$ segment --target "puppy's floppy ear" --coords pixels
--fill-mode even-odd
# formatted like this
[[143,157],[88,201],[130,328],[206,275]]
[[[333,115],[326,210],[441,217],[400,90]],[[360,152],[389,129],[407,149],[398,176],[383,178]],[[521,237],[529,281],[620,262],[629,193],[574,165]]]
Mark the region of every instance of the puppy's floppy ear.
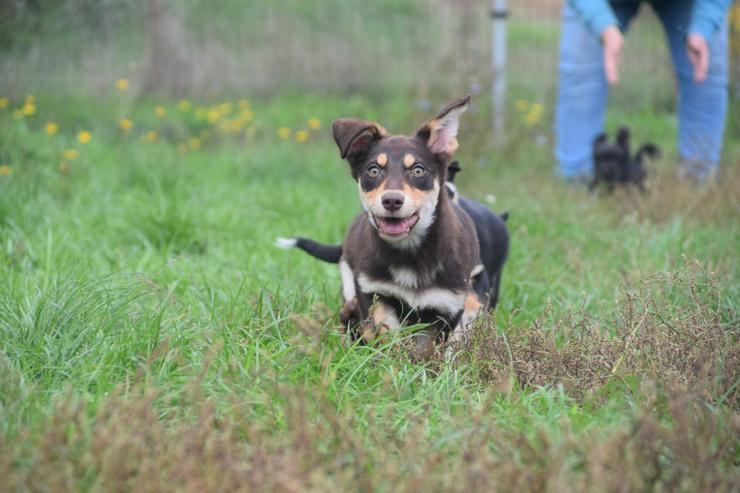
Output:
[[452,157],[458,146],[457,137],[460,115],[468,108],[470,101],[470,96],[466,96],[451,103],[447,106],[433,119],[428,122],[418,130],[416,136],[421,140],[426,143],[427,147],[435,154],[443,154],[448,157]]
[[341,155],[343,159],[351,158],[351,156],[365,151],[370,144],[374,141],[379,140],[387,135],[387,131],[381,126],[372,122],[350,118],[342,118],[332,122],[332,133]]

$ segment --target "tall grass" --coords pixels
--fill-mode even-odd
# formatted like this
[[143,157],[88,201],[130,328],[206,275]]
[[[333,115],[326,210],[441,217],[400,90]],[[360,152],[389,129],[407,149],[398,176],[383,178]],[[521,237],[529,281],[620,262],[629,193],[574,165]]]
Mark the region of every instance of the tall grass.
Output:
[[[738,234],[736,165],[726,162],[721,183],[697,189],[676,180],[670,158],[653,165],[650,192],[595,196],[552,179],[549,146],[536,143],[547,124],[519,114],[511,123],[516,140],[492,152],[485,144],[485,112],[466,113],[462,129],[460,190],[511,214],[512,253],[504,273],[502,302],[495,314],[482,320],[471,343],[422,366],[410,363],[403,339],[372,346],[350,345],[342,335],[337,320],[339,280],[335,267],[271,246],[276,235],[300,234],[335,243],[358,208],[355,188],[326,131],[329,120],[350,114],[376,119],[395,132],[416,128],[430,114],[409,104],[400,110],[401,95],[383,102],[299,95],[250,104],[254,119],[238,134],[194,116],[198,109],[226,108],[197,101],[185,112],[169,101],[129,102],[125,93],[100,101],[81,98],[79,106],[41,93],[34,116],[14,119],[11,110],[25,103],[22,97],[1,113],[0,157],[11,173],[0,178],[0,339],[2,343],[0,391],[0,473],[11,490],[93,490],[177,489],[356,490],[579,490],[639,488],[729,491],[737,480],[736,455],[738,278],[734,248]],[[639,112],[622,114],[652,127],[662,147],[671,148],[664,120]],[[281,126],[308,131],[307,143],[277,136]],[[132,131],[117,127],[123,114],[134,120]],[[46,136],[45,122],[57,121],[60,132]],[[87,145],[76,140],[82,128],[93,134]],[[198,148],[181,147],[196,135],[204,138]],[[155,104],[167,107],[164,117],[152,116]],[[64,161],[67,148],[79,150],[78,158]],[[231,101],[232,112],[219,120],[236,118],[238,101]],[[312,116],[321,120],[319,131],[306,126]]]
[[[460,192],[510,214],[511,254],[504,271],[500,306],[479,322],[470,341],[422,365],[410,362],[403,334],[375,345],[353,345],[342,335],[338,320],[340,280],[336,266],[272,247],[274,237],[297,234],[338,243],[359,206],[354,185],[329,133],[329,122],[344,115],[376,120],[393,132],[409,133],[476,78],[478,50],[448,66],[446,54],[428,50],[428,33],[416,21],[439,22],[457,8],[473,13],[481,4],[472,1],[419,12],[419,3],[366,3],[331,17],[332,1],[246,5],[249,21],[237,30],[243,3],[221,2],[208,23],[198,2],[186,2],[171,11],[183,24],[203,54],[226,46],[227,59],[248,41],[261,51],[266,30],[299,26],[273,49],[279,51],[305,38],[380,57],[398,53],[390,83],[382,71],[353,72],[375,58],[358,58],[340,92],[322,95],[304,90],[343,73],[334,52],[317,50],[314,80],[290,64],[263,65],[267,97],[256,97],[255,79],[236,70],[216,88],[235,90],[234,96],[203,93],[184,102],[140,92],[146,47],[135,9],[103,38],[83,29],[57,37],[47,27],[4,52],[0,98],[9,97],[0,119],[0,491],[224,490],[313,491],[734,491],[740,481],[737,465],[740,272],[737,265],[740,135],[733,120],[728,127],[720,181],[698,188],[675,178],[675,130],[669,96],[651,96],[644,77],[627,77],[614,94],[607,127],[629,123],[637,140],[654,140],[665,150],[662,160],[650,163],[649,192],[623,191],[598,197],[554,178],[550,126],[557,19],[539,18],[536,27],[511,19],[513,67],[507,142],[489,145],[489,111],[480,97],[460,124]],[[470,33],[450,45],[457,23],[443,26],[444,47],[477,45],[487,19],[471,15]],[[62,25],[90,4],[61,2],[56,13]],[[648,17],[635,26],[634,39],[656,39]],[[62,51],[75,55],[45,68],[38,63]],[[405,62],[420,50],[440,65]],[[28,105],[27,93],[35,96],[32,115],[15,113]],[[411,70],[427,66],[441,84]],[[118,78],[131,79],[127,91],[114,89]],[[82,130],[92,132],[90,143],[77,140]],[[236,68],[260,59],[234,58]],[[46,133],[49,121],[58,124],[58,132]],[[217,87],[194,85],[195,94]],[[107,49],[110,63],[96,64]],[[259,23],[273,14],[276,25]]]

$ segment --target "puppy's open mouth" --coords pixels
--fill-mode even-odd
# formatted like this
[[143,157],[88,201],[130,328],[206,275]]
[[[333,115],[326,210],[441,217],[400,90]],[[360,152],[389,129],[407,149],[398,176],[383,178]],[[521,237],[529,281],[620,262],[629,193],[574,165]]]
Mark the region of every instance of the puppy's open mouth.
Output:
[[401,236],[406,234],[414,227],[418,220],[419,216],[416,213],[406,218],[386,217],[374,217],[379,231],[384,234],[390,236]]

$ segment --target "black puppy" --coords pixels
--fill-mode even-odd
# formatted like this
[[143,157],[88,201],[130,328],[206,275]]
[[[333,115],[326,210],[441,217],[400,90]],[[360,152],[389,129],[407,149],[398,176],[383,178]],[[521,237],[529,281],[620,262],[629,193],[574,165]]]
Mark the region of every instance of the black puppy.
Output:
[[451,199],[459,204],[463,209],[473,220],[479,241],[481,260],[485,268],[481,275],[486,276],[485,285],[489,286],[488,296],[489,300],[489,308],[495,308],[498,301],[502,268],[508,256],[509,242],[509,235],[506,223],[508,219],[508,211],[499,215],[493,214],[488,207],[459,195],[454,181],[455,177],[461,170],[460,163],[456,160],[448,164],[446,188]]
[[593,190],[600,184],[604,184],[610,193],[618,185],[636,185],[639,189],[644,190],[644,181],[647,176],[647,172],[643,160],[646,155],[652,158],[659,157],[660,152],[656,144],[650,143],[643,144],[633,158],[630,153],[630,130],[626,127],[621,127],[618,131],[615,143],[609,143],[606,134],[602,133],[595,138],[593,145],[594,177],[588,189]]

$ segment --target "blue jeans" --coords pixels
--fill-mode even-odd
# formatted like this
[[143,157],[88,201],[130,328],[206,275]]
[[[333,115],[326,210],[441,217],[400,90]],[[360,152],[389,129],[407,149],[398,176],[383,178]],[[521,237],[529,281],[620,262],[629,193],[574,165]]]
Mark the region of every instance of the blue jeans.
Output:
[[[590,30],[566,2],[563,14],[555,127],[556,141],[555,151],[560,174],[569,179],[591,175],[593,171],[592,142],[599,133],[603,132],[608,90],[608,85],[604,74],[603,53],[599,35]],[[712,169],[717,166],[720,158],[727,106],[728,90],[728,30],[726,21],[708,42],[710,55],[707,77],[703,83],[693,82],[693,67],[689,61],[685,46],[685,38],[693,3],[691,0],[657,1],[650,2],[665,28],[678,85],[678,150],[682,160],[700,162]],[[639,2],[632,4],[614,6],[614,13],[624,31],[637,11]],[[620,64],[629,63],[629,59],[623,59]]]

